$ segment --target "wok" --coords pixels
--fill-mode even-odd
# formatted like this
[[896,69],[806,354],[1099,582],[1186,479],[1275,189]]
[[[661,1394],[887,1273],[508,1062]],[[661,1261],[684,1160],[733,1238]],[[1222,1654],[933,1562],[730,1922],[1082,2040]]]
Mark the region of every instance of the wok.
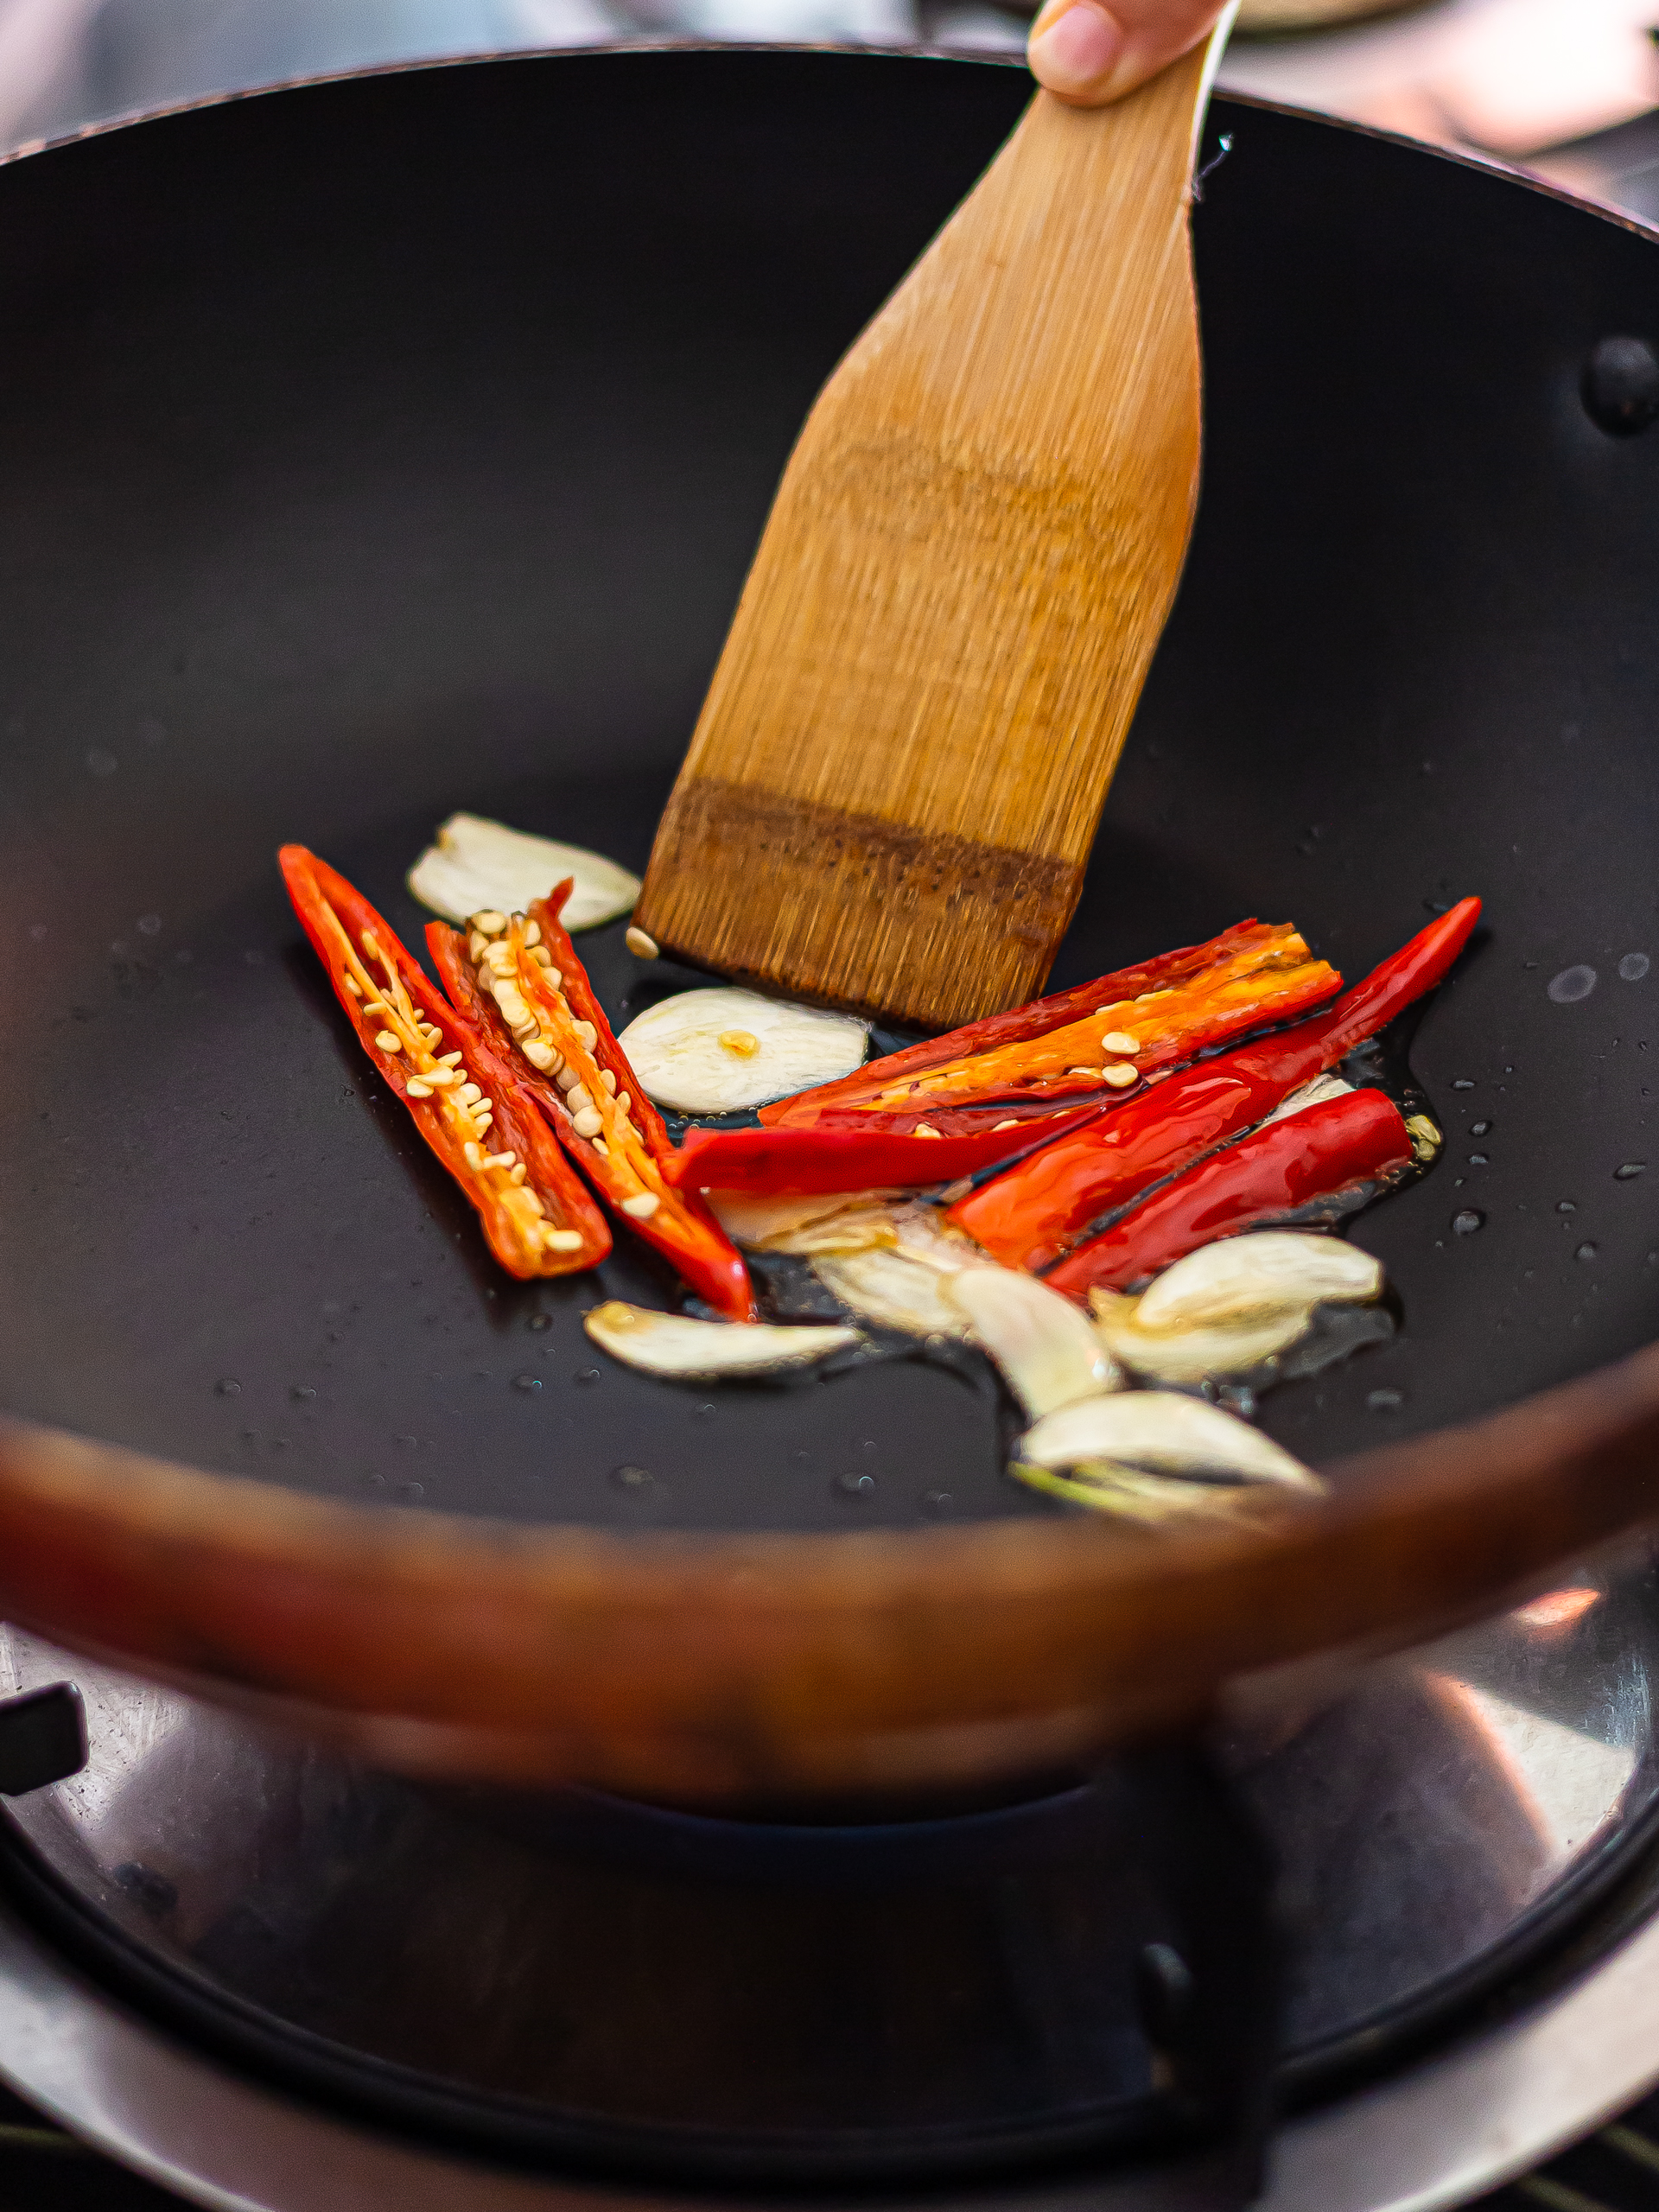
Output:
[[[1478,890],[1489,925],[1415,1034],[1412,1064],[1449,1136],[1439,1166],[1358,1222],[1401,1302],[1395,1338],[1265,1402],[1266,1427],[1334,1478],[1330,1503],[1268,1529],[1141,1540],[1074,1516],[1006,1479],[989,1379],[908,1361],[785,1388],[677,1388],[593,1355],[580,1318],[600,1294],[664,1301],[666,1280],[623,1242],[599,1281],[515,1285],[355,1049],[284,904],[272,857],[284,838],[321,849],[415,938],[402,874],[438,820],[460,805],[642,862],[789,442],[820,380],[1015,120],[1028,80],[1008,67],[861,55],[680,52],[530,59],[356,79],[180,114],[38,154],[0,175],[0,899],[9,1073],[0,1121],[0,1605],[52,1637],[336,1734],[405,1768],[696,1796],[1001,1783],[1200,1714],[1242,1670],[1405,1637],[1482,1608],[1659,1505],[1659,1162],[1647,1173],[1659,931],[1652,728],[1659,575],[1659,441],[1610,435],[1586,412],[1580,378],[1599,340],[1652,328],[1656,245],[1637,228],[1447,156],[1234,101],[1211,118],[1233,141],[1195,220],[1208,378],[1206,482],[1188,574],[1115,788],[1057,986],[1256,914],[1294,918],[1322,953],[1357,975],[1457,894]],[[620,925],[584,942],[616,1016],[664,986],[623,952]]]

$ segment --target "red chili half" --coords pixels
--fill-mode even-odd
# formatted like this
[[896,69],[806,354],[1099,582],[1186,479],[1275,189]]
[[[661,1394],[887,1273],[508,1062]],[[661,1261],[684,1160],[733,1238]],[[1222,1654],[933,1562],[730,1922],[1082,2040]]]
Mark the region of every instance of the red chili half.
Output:
[[278,855],[290,900],[365,1051],[408,1109],[419,1133],[479,1212],[487,1243],[503,1266],[519,1279],[559,1275],[591,1267],[608,1253],[613,1241],[605,1218],[570,1167],[537,1109],[473,1020],[445,1001],[381,916],[345,879],[302,846],[289,845]]
[[1398,1108],[1381,1091],[1363,1089],[1313,1107],[1247,1135],[1154,1191],[1115,1226],[1072,1251],[1043,1278],[1052,1287],[1082,1303],[1092,1288],[1122,1290],[1218,1237],[1235,1234],[1396,1173],[1414,1157],[1412,1141]]
[[668,1173],[675,1156],[660,1116],[645,1095],[615,1038],[559,914],[571,886],[567,880],[548,899],[533,902],[527,916],[481,915],[467,938],[437,923],[428,927],[428,941],[452,1000],[467,1009],[512,1065],[566,1150],[602,1196],[641,1236],[664,1252],[686,1282],[711,1306],[733,1321],[753,1320],[756,1311],[747,1266],[696,1190],[676,1188]]
[[986,1126],[991,1117],[980,1113],[973,1133],[936,1139],[861,1127],[793,1127],[713,1130],[692,1128],[665,1165],[667,1177],[683,1188],[739,1192],[766,1196],[807,1196],[876,1188],[925,1188],[978,1172],[1036,1144],[1044,1144],[1098,1117],[1102,1109],[1090,1105],[1065,1113],[1011,1122],[996,1128]]
[[[1036,1085],[1048,1095],[1035,1103],[1052,1109],[1054,1095],[1114,1089],[1102,1071],[1108,1065],[1123,1070],[1125,1089],[1142,1072],[1267,1021],[1292,1018],[1329,997],[1341,982],[1335,971],[1313,957],[1293,927],[1249,920],[1203,944],[1178,950],[872,1061],[849,1076],[760,1109],[764,1124],[809,1122],[830,1109],[914,1114],[945,1133],[938,1115],[964,1099],[1014,1098]],[[1104,1045],[1102,1032],[1124,1039],[1116,1049]]]
[[1297,1088],[1336,1064],[1446,976],[1480,915],[1480,900],[1469,898],[1425,929],[1342,997],[1330,1011],[1297,1027],[1165,1077],[1123,1105],[1044,1147],[957,1202],[948,1217],[1005,1265],[1039,1271],[1057,1260],[1095,1221],[1269,1116]]

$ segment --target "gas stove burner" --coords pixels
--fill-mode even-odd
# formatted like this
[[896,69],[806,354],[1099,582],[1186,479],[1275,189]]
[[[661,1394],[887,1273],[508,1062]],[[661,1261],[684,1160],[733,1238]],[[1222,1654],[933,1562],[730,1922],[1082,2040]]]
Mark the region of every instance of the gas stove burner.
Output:
[[3,1833],[14,1905],[95,1978],[196,2043],[328,2105],[432,2140],[594,2174],[730,2185],[942,2183],[1068,2167],[1171,2143],[1180,2131],[1157,2030],[1192,1952],[1192,1897],[1211,1891],[1240,1936],[1239,1862],[1259,1832],[1280,1866],[1284,1980],[1280,2097],[1306,2103],[1426,2036],[1557,1941],[1642,1848],[1659,1794],[1649,1719],[1659,1624],[1646,1557],[1365,1675],[1341,1702],[1268,1740],[1221,1745],[1224,1806],[1183,1813],[1172,1798],[1196,1770],[1118,1760],[1089,1783],[1026,1802],[939,1817],[836,1824],[718,1818],[575,1791],[532,1795],[421,1784],[385,1776],[9,1632],[0,1682],[21,1693],[72,1678],[86,1700],[91,1754],[83,1771],[10,1803]]

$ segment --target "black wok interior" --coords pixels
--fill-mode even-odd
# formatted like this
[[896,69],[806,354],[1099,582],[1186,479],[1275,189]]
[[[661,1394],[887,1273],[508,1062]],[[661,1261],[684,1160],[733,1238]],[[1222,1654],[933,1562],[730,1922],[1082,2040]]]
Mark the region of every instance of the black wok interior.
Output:
[[[784,1389],[657,1384],[591,1353],[579,1319],[600,1291],[663,1302],[667,1278],[625,1237],[599,1279],[519,1287],[489,1262],[469,1213],[359,1057],[284,904],[272,856],[284,838],[314,844],[418,940],[401,874],[443,815],[464,806],[642,862],[791,437],[823,376],[1014,123],[1028,81],[1012,67],[888,57],[722,52],[526,59],[303,88],[148,124],[26,159],[0,173],[0,913],[10,1080],[0,1092],[0,1405],[93,1436],[329,1496],[614,1525],[831,1527],[1058,1510],[1003,1477],[990,1387],[913,1362]],[[1607,334],[1659,334],[1659,253],[1647,237],[1489,173],[1327,124],[1224,101],[1210,124],[1234,139],[1196,217],[1208,378],[1206,483],[1188,575],[1119,776],[1057,985],[1257,914],[1288,918],[1355,975],[1466,890],[1486,898],[1489,928],[1421,1027],[1413,1064],[1449,1134],[1441,1163],[1357,1224],[1402,1301],[1399,1336],[1266,1402],[1266,1426],[1314,1460],[1481,1412],[1645,1342],[1659,1305],[1659,1158],[1648,1163],[1654,1009],[1659,958],[1659,785],[1652,770],[1659,638],[1659,439],[1605,435],[1580,402],[1584,357]],[[615,926],[583,942],[618,1020],[651,988]],[[1557,1003],[1546,987],[1570,966],[1597,971],[1589,995]]]

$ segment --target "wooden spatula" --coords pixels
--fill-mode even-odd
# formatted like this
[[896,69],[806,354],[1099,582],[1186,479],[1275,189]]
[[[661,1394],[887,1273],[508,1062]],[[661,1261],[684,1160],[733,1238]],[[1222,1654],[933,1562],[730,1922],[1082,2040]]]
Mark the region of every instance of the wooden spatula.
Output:
[[658,831],[636,921],[662,945],[700,963],[807,998],[938,1029],[1023,1001],[1039,988],[1073,910],[1106,791],[1176,587],[1195,512],[1200,444],[1200,364],[1187,218],[1196,140],[1223,32],[1105,111],[1074,111],[1041,91],[984,176],[842,362],[815,404],[789,461],[686,760]]

